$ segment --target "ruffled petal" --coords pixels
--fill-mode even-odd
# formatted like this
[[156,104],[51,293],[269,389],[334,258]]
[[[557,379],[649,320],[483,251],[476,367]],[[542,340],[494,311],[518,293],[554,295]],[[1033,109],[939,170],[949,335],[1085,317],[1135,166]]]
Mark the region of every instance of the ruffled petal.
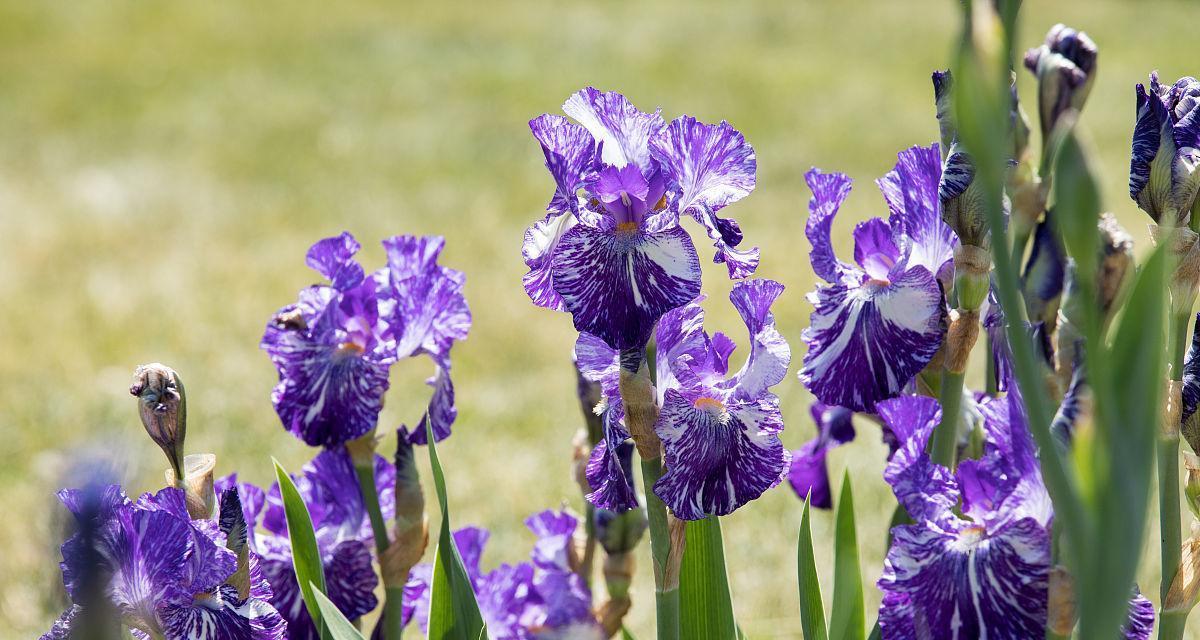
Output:
[[821,402],[871,412],[877,402],[896,395],[927,365],[939,347],[944,333],[945,315],[941,290],[935,277],[923,267],[911,268],[899,278],[885,285],[870,283],[859,286],[837,284],[819,289],[809,298],[815,306],[810,327],[801,335],[809,347],[799,377]]
[[444,239],[439,236],[395,236],[382,241],[388,260],[386,285],[381,292],[381,315],[385,316],[396,344],[397,357],[405,357],[418,353],[428,354],[443,367],[449,367],[448,356],[451,345],[456,341],[465,339],[471,324],[471,315],[463,293],[465,278],[462,272],[438,265],[436,261],[444,245]]
[[953,231],[941,218],[938,190],[942,170],[939,146],[935,143],[929,147],[915,146],[899,153],[896,167],[877,182],[890,211],[889,222],[892,228],[912,241],[907,264],[924,266],[933,274],[940,275],[941,271],[953,257],[958,240]]
[[652,154],[667,173],[674,196],[673,206],[679,215],[690,214],[705,227],[717,250],[714,261],[727,264],[730,278],[745,278],[754,272],[758,262],[758,249],[737,250],[743,236],[735,220],[717,218],[716,212],[749,194],[755,186],[756,160],[754,151],[739,132],[726,122],[715,125],[707,125],[689,116],[681,116],[662,129],[651,141]]
[[207,594],[188,605],[167,607],[161,614],[163,629],[166,637],[193,640],[283,640],[287,635],[287,624],[277,610],[262,600],[252,599],[241,600],[237,598],[236,590],[228,587]]
[[1155,609],[1153,604],[1135,588],[1133,597],[1130,602],[1129,618],[1122,629],[1123,637],[1127,640],[1149,640],[1153,632],[1155,617]]
[[[620,401],[619,388],[620,365],[618,352],[598,337],[581,331],[577,340],[574,352],[578,370],[585,380],[601,384],[603,397],[610,403]],[[667,321],[677,310],[664,315],[660,325],[660,331],[663,322]],[[658,346],[661,350],[661,339]]]
[[633,447],[629,434],[621,423],[623,410],[619,403],[609,405],[604,415],[604,437],[593,449],[585,471],[585,476],[592,491],[584,497],[597,508],[620,512],[639,507],[638,498],[633,483],[632,461]]
[[810,214],[806,224],[806,236],[811,245],[810,260],[814,272],[820,277],[830,283],[840,283],[845,275],[858,271],[837,259],[833,247],[831,236],[831,226],[839,208],[849,194],[852,182],[848,176],[838,173],[824,173],[814,168],[805,174],[806,182],[812,194],[809,204]]
[[586,225],[578,225],[563,236],[553,268],[555,286],[579,331],[594,334],[616,349],[640,348],[645,345],[655,324],[663,314],[692,300],[699,294],[701,274],[695,250],[686,231],[676,226],[656,233],[596,229]]
[[832,507],[831,488],[826,465],[826,455],[829,450],[852,440],[855,436],[851,411],[842,407],[830,406],[815,401],[810,409],[817,431],[817,436],[792,453],[792,460],[788,474],[789,483],[800,498],[808,497],[812,506],[817,508],[828,509]]
[[433,393],[426,411],[420,420],[418,426],[409,436],[409,443],[422,445],[427,444],[427,426],[431,425],[435,440],[439,442],[450,436],[451,427],[457,416],[454,387],[450,377],[449,370],[438,366],[434,376],[425,382],[433,388]]
[[570,557],[572,553],[573,537],[579,522],[578,518],[568,511],[545,510],[531,516],[525,520],[525,525],[537,538],[531,554],[531,560],[536,568],[548,571],[571,572]]
[[652,113],[642,113],[624,96],[615,92],[603,92],[588,86],[568,98],[562,108],[565,113],[583,125],[599,145],[602,162],[606,164],[622,167],[629,164],[635,165],[647,175],[651,164],[650,140],[665,124],[658,109]]
[[1197,314],[1196,322],[1193,331],[1192,342],[1186,355],[1183,370],[1182,380],[1183,384],[1181,421],[1185,422],[1195,413],[1200,402],[1200,314]]
[[[679,388],[680,384],[675,373],[679,368],[706,361],[712,344],[704,329],[704,311],[700,303],[706,298],[702,295],[691,302],[668,312],[662,316],[655,331],[656,349],[655,359],[656,369],[655,385],[658,393],[658,400],[660,404],[667,389]],[[619,379],[619,362],[614,362],[613,374]]]
[[362,246],[347,231],[337,236],[324,239],[312,245],[306,256],[306,264],[326,278],[336,290],[346,290],[354,287],[363,281],[364,275],[363,267],[353,258]]
[[1045,529],[1033,520],[1021,520],[994,534],[986,537],[973,525],[944,529],[927,522],[893,528],[893,539],[878,586],[883,593],[879,616],[882,639],[938,638],[987,638],[997,640],[1025,640],[1044,636],[1047,616],[1046,601],[1050,563],[1050,538]]
[[574,215],[561,215],[551,214],[531,225],[525,232],[522,254],[529,271],[522,278],[523,285],[532,302],[539,306],[557,311],[565,310],[560,296],[554,289],[552,267],[559,242],[564,234],[579,222]]
[[778,435],[783,426],[777,398],[770,394],[756,401],[734,400],[725,406],[717,399],[702,397],[691,402],[676,390],[669,390],[654,430],[662,438],[666,471],[654,486],[654,491],[671,509],[676,516],[685,520],[701,519],[710,515],[726,515],[779,483],[790,463],[791,454],[784,449]]
[[[784,291],[784,285],[766,278],[737,282],[730,294],[730,301],[738,311],[749,332],[750,340],[750,354],[742,368],[727,385],[737,397],[748,399],[760,397],[785,378],[791,358],[790,346],[776,328],[775,319],[770,308]],[[723,359],[727,359],[733,343],[725,339],[729,349],[723,353]]]
[[546,166],[556,183],[556,192],[547,207],[548,211],[557,213],[574,212],[578,209],[578,191],[582,187],[585,176],[596,161],[596,142],[583,126],[572,123],[562,116],[544,114],[529,122],[530,129],[542,148]]

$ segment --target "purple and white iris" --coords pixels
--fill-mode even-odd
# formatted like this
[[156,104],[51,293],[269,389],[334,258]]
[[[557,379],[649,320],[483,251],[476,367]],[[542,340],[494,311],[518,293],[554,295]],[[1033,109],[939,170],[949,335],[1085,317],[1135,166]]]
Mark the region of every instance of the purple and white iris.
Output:
[[[438,440],[448,436],[456,413],[453,387],[449,377],[449,349],[455,340],[465,339],[471,320],[462,291],[464,280],[462,273],[435,263],[445,241],[436,237],[397,236],[384,241],[388,266],[368,276],[354,257],[361,246],[349,233],[316,242],[308,252],[307,264],[329,281],[300,291],[299,301],[280,309],[267,325],[261,344],[279,371],[279,381],[271,397],[285,428],[311,446],[333,447],[365,434],[375,427],[388,386],[389,367],[399,359],[426,353],[435,361],[436,372],[429,382],[435,389],[427,412]],[[411,437],[414,443],[425,443],[425,418]]]
[[1200,82],[1191,77],[1180,78],[1174,85],[1161,85],[1156,71],[1150,75],[1149,89],[1138,83],[1136,90],[1137,120],[1133,134],[1129,186],[1132,199],[1157,222],[1186,225],[1200,188]]
[[[789,345],[776,328],[770,307],[782,292],[784,286],[771,280],[753,279],[736,283],[729,297],[747,327],[751,342],[750,354],[741,370],[728,379],[729,359],[737,344],[723,333],[708,334],[704,329],[704,313],[699,299],[665,314],[656,328],[656,386],[661,410],[654,429],[663,443],[665,472],[652,490],[682,519],[699,519],[711,515],[726,515],[779,483],[792,459],[778,437],[784,426],[777,397],[768,390],[785,377],[791,354]],[[604,400],[598,409],[605,418],[605,438],[593,451],[586,475],[594,492],[587,497],[597,507],[621,512],[637,506],[629,464],[629,435],[622,422],[623,408],[617,386],[620,372],[620,354],[600,339],[582,333],[576,345],[577,364],[586,379],[602,383]]]
[[523,278],[526,291],[536,305],[571,312],[576,329],[593,335],[616,349],[643,348],[661,315],[694,299],[700,292],[700,266],[690,235],[680,225],[680,217],[691,216],[704,226],[716,249],[714,261],[726,263],[731,279],[752,275],[758,264],[758,249],[738,250],[743,236],[735,220],[717,217],[717,211],[749,194],[755,186],[755,152],[740,133],[726,122],[711,126],[684,115],[667,124],[658,112],[642,113],[621,94],[586,88],[568,98],[562,109],[577,122],[547,113],[529,122],[531,130],[541,146],[556,187],[545,217],[526,230],[523,253],[529,271]]
[[[325,575],[328,597],[348,619],[355,619],[375,609],[378,603],[374,592],[379,582],[372,563],[373,539],[369,520],[349,454],[342,448],[323,450],[293,478],[312,518]],[[271,602],[288,623],[288,638],[292,640],[316,640],[319,636],[306,607],[293,568],[292,550],[278,485],[273,485],[267,493],[252,485],[238,482],[235,475],[220,479],[217,488],[237,487],[240,495],[249,497],[241,501],[246,520],[252,531],[257,524],[263,528],[249,537],[249,545],[259,556],[263,572],[275,591]],[[379,455],[375,458],[376,485],[380,493],[379,501],[386,521],[392,519],[394,508],[395,470],[392,464]]]
[[[529,517],[525,523],[537,538],[528,563],[502,564],[486,573],[480,566],[484,548],[489,536],[488,530],[475,527],[462,528],[453,533],[453,539],[473,587],[489,637],[498,640],[550,640],[556,638],[586,640],[599,640],[606,637],[591,612],[591,594],[583,580],[572,568],[572,540],[579,521],[572,513],[547,510]],[[406,625],[415,618],[422,631],[427,629],[432,565],[420,564],[413,568],[405,588],[403,618]]]
[[[91,548],[83,550],[79,536],[74,536],[62,546],[64,583],[73,599],[79,596],[76,578],[85,573],[102,571],[106,581],[104,592],[121,619],[138,639],[163,638],[170,640],[280,640],[286,636],[286,622],[271,604],[272,590],[251,554],[249,588],[244,594],[228,581],[239,569],[238,554],[228,547],[228,535],[239,529],[237,521],[190,520],[182,491],[170,487],[153,494],[146,493],[133,503],[115,485],[103,489],[100,508],[91,512],[89,526],[96,526]],[[46,637],[66,637],[80,611],[77,602]],[[78,517],[82,516],[80,491],[64,490],[59,499]],[[88,551],[102,567],[83,566]]]
[[[914,523],[896,527],[878,586],[883,593],[879,616],[882,638],[948,637],[1017,640],[1044,636],[1047,622],[1047,598],[1052,561],[1050,528],[1054,511],[1041,477],[1037,456],[1019,394],[1011,393],[1002,398],[987,398],[979,405],[985,438],[982,458],[964,460],[954,472],[933,462],[925,451],[930,437],[942,414],[938,403],[931,398],[906,396],[880,402],[876,410],[901,443],[883,474]],[[1136,593],[1124,632],[1127,638],[1148,639],[1153,623],[1153,608]]]
[[851,178],[839,173],[824,173],[813,168],[805,177],[813,194],[805,233],[813,247],[810,258],[814,272],[829,284],[808,295],[815,308],[803,337],[809,348],[798,376],[822,403],[871,413],[877,403],[900,393],[934,356],[945,334],[946,310],[942,291],[952,274],[954,250],[958,242],[952,230],[941,220],[938,196],[941,162],[937,145],[912,148],[900,153],[895,168],[878,182],[890,211],[889,220],[871,219],[854,228],[855,264],[843,263],[835,254],[831,237],[832,222],[851,187]]
[[843,407],[830,406],[815,401],[809,408],[817,429],[817,436],[792,453],[792,459],[787,479],[799,498],[807,497],[813,507],[827,509],[832,507],[831,489],[826,462],[827,451],[855,439],[855,432],[852,421],[853,412]]

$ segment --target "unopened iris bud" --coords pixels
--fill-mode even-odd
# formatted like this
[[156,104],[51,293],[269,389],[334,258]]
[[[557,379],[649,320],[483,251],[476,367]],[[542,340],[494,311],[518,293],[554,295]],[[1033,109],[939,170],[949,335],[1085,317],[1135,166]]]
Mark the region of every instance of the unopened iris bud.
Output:
[[595,527],[597,540],[608,555],[629,553],[637,546],[648,526],[648,520],[644,509],[639,507],[622,512],[617,512],[605,509],[597,509],[595,516]]
[[1097,284],[1097,290],[1100,306],[1105,318],[1109,316],[1118,295],[1122,288],[1133,261],[1133,239],[1129,234],[1117,221],[1112,213],[1103,213],[1098,224],[1101,242],[1101,251]]
[[184,443],[186,432],[186,396],[183,384],[178,375],[173,369],[159,363],[138,366],[134,373],[134,379],[129,392],[139,400],[139,416],[149,436],[161,448],[168,459],[176,477],[183,478]]
[[1200,457],[1191,453],[1184,452],[1184,464],[1187,476],[1185,483],[1184,491],[1187,502],[1195,518],[1200,519]]
[[936,115],[939,126],[941,151],[944,160],[957,136],[957,128],[954,120],[951,96],[953,85],[953,79],[950,70],[932,72],[932,78],[935,94]]
[[1028,317],[1031,322],[1045,322],[1052,326],[1057,315],[1065,281],[1066,258],[1057,235],[1050,220],[1047,219],[1038,224],[1034,232],[1031,252],[1026,263],[1022,286]]
[[1171,294],[1172,311],[1176,314],[1190,314],[1200,287],[1200,235],[1188,228],[1172,228],[1155,225],[1150,225],[1151,238],[1156,246],[1166,243],[1166,249],[1176,262],[1175,269],[1169,278],[1168,287]]
[[990,248],[990,235],[985,212],[985,200],[982,188],[975,180],[975,166],[970,156],[956,140],[951,146],[943,164],[938,190],[942,219],[957,235],[962,245],[968,245],[986,249]]
[[428,544],[428,526],[423,495],[414,455],[413,444],[408,440],[406,428],[401,427],[398,433],[398,441],[395,459],[396,482],[395,491],[395,522],[394,539],[381,560],[381,571],[385,586],[392,588],[402,588],[407,581],[409,572],[420,560]]
[[1156,72],[1151,74],[1149,89],[1139,83],[1136,88],[1137,120],[1133,135],[1129,184],[1131,197],[1156,223],[1173,226],[1188,225],[1200,185],[1200,82],[1190,76],[1182,78],[1170,86],[1160,84]]
[[1058,24],[1048,31],[1044,44],[1028,51],[1024,58],[1024,66],[1036,75],[1038,82],[1039,117],[1043,140],[1047,139],[1062,113],[1069,109],[1080,110],[1083,106],[1094,82],[1098,50],[1094,42],[1083,32]]

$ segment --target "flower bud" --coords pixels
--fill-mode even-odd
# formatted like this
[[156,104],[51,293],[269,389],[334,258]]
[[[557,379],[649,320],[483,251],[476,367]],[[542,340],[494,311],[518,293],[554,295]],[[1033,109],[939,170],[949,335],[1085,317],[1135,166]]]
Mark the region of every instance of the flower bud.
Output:
[[1192,453],[1183,452],[1185,470],[1187,474],[1184,491],[1187,502],[1195,518],[1200,519],[1200,457]]
[[938,187],[938,195],[941,206],[942,219],[957,235],[962,245],[969,245],[986,249],[990,249],[990,237],[985,208],[985,200],[982,187],[975,180],[975,167],[972,158],[956,140],[950,148],[943,165],[941,178]]
[[990,275],[992,263],[990,252],[976,245],[964,244],[956,248],[954,261],[955,269],[955,286],[958,297],[958,308],[966,310],[978,310],[987,298],[990,288]]
[[134,380],[129,392],[139,400],[139,415],[148,435],[163,451],[171,465],[176,477],[183,477],[184,444],[186,432],[186,396],[183,384],[176,372],[159,362],[138,366],[134,374]]
[[1111,314],[1116,299],[1122,288],[1133,261],[1133,239],[1110,212],[1102,214],[1098,224],[1101,242],[1101,252],[1097,285],[1100,306],[1105,318]]
[[1095,78],[1096,65],[1098,50],[1094,42],[1083,32],[1058,24],[1048,31],[1044,44],[1028,51],[1024,58],[1024,66],[1037,76],[1038,84],[1039,117],[1043,140],[1047,139],[1062,113],[1069,109],[1080,110],[1085,103]]
[[1157,73],[1151,73],[1149,89],[1139,83],[1136,89],[1137,119],[1133,135],[1129,184],[1131,198],[1158,223],[1170,226],[1184,226],[1188,224],[1200,190],[1200,82],[1191,77],[1180,78],[1173,86],[1159,84]]
[[1031,252],[1025,266],[1022,287],[1028,317],[1031,322],[1045,322],[1052,326],[1057,315],[1064,287],[1066,264],[1064,252],[1049,216],[1053,216],[1052,211],[1045,220],[1038,224],[1034,232]]
[[610,555],[629,553],[637,546],[648,526],[648,520],[645,510],[641,507],[621,512],[617,512],[605,509],[596,509],[595,516],[595,527],[596,537],[605,552]]
[[1173,228],[1151,225],[1150,229],[1152,242],[1157,246],[1166,243],[1168,252],[1175,261],[1176,266],[1169,278],[1168,287],[1171,294],[1172,311],[1176,314],[1190,314],[1200,287],[1200,235],[1188,228]]
[[410,571],[420,560],[428,544],[428,526],[422,489],[415,460],[413,445],[409,440],[406,429],[402,426],[398,432],[398,441],[395,459],[396,480],[395,495],[395,532],[394,539],[381,560],[381,571],[385,585],[389,587],[403,587]]
[[944,160],[957,136],[956,124],[954,120],[952,99],[953,79],[950,70],[932,72],[932,78],[935,94],[935,101],[936,115],[939,126],[941,151]]

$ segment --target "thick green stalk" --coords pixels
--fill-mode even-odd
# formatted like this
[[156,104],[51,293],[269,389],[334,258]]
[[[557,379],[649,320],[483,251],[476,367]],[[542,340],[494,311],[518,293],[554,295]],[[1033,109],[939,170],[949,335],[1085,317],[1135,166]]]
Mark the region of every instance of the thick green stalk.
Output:
[[[1182,554],[1182,539],[1180,497],[1179,448],[1180,433],[1177,425],[1165,424],[1160,432],[1156,450],[1158,467],[1161,565],[1160,598],[1165,603],[1172,582],[1180,567]],[[1182,380],[1182,369],[1186,351],[1190,314],[1190,310],[1172,315],[1169,333],[1171,340],[1171,379],[1175,382]],[[1175,640],[1181,638],[1189,611],[1161,611],[1160,639]],[[1166,419],[1171,421],[1173,413],[1168,410]],[[1178,401],[1169,397],[1168,402]]]
[[933,461],[952,470],[956,464],[958,433],[965,374],[948,371],[944,371],[942,375],[940,399],[942,410],[941,420],[933,435],[931,454]]
[[680,594],[678,584],[671,585],[667,581],[670,563],[671,545],[668,516],[666,506],[653,491],[653,487],[663,472],[662,458],[642,459],[641,464],[642,474],[647,506],[652,557],[656,584],[657,639],[662,640],[675,640],[679,638]]
[[[370,465],[355,465],[355,470],[364,504],[371,524],[378,558],[381,564],[390,545],[387,529],[381,510],[374,474],[374,466]],[[403,592],[402,588],[389,588],[385,590],[384,616],[381,621],[384,625],[384,640],[398,640],[402,633],[402,618],[401,613]]]

